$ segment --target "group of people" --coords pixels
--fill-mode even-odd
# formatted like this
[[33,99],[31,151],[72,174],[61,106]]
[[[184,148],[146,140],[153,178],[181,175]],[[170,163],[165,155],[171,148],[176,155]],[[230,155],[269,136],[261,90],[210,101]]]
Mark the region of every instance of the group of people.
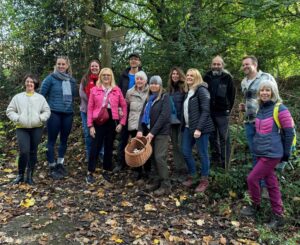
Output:
[[[92,60],[79,86],[79,93],[81,100],[80,109],[85,143],[87,166],[86,183],[91,184],[95,182],[95,171],[98,158],[102,157],[103,168],[102,175],[106,181],[111,181],[111,175],[120,171],[126,167],[124,149],[130,137],[145,137],[152,144],[153,154],[144,166],[135,169],[137,180],[144,180],[145,188],[159,196],[168,194],[171,190],[170,172],[167,159],[168,155],[169,141],[172,145],[174,173],[186,187],[193,188],[195,192],[205,192],[209,185],[210,162],[225,168],[230,159],[229,118],[235,99],[235,89],[231,74],[224,68],[225,64],[221,56],[212,58],[211,69],[202,77],[198,69],[192,68],[187,70],[186,75],[179,66],[172,68],[168,78],[167,89],[163,89],[163,81],[157,74],[149,79],[141,67],[141,56],[134,52],[128,56],[130,66],[121,74],[117,85],[113,72],[110,68],[102,68],[99,60]],[[47,160],[49,164],[49,176],[56,180],[67,176],[64,158],[67,147],[67,140],[71,131],[74,113],[74,98],[78,93],[75,80],[72,76],[70,60],[65,55],[57,58],[54,71],[43,80],[39,94],[36,90],[39,83],[34,75],[25,75],[25,91],[14,96],[7,109],[7,116],[16,124],[19,149],[18,176],[12,183],[17,184],[25,181],[30,185],[34,184],[32,177],[37,159],[37,148],[41,138],[43,123],[47,124],[48,139],[47,144]],[[241,85],[246,102],[239,104],[239,110],[245,112],[245,127],[248,144],[253,157],[253,169],[247,178],[249,191],[253,205],[242,210],[244,215],[254,215],[259,209],[262,188],[266,187],[269,193],[274,218],[271,225],[277,226],[282,223],[283,209],[279,186],[274,170],[275,166],[282,160],[288,160],[293,136],[293,121],[288,109],[281,103],[279,107],[279,120],[282,126],[280,131],[273,118],[273,110],[276,103],[281,102],[276,82],[271,75],[258,70],[258,60],[253,56],[245,56],[242,62],[242,68],[245,75]],[[117,164],[113,164],[113,149],[116,133],[120,133]],[[200,157],[201,167],[199,170],[192,153],[195,144]],[[58,134],[60,138],[57,159],[55,159],[55,147]]]

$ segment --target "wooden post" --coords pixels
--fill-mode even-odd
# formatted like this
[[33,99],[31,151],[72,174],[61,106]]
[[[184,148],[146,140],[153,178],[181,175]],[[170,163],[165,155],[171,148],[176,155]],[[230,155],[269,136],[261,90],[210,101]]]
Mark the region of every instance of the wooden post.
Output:
[[124,40],[125,35],[128,30],[127,28],[123,28],[116,30],[111,30],[111,27],[107,24],[103,24],[102,28],[98,29],[93,27],[87,26],[84,27],[85,32],[90,35],[95,36],[100,38],[101,46],[101,54],[100,58],[102,66],[103,67],[107,67],[111,68],[111,53],[112,41],[117,41]]

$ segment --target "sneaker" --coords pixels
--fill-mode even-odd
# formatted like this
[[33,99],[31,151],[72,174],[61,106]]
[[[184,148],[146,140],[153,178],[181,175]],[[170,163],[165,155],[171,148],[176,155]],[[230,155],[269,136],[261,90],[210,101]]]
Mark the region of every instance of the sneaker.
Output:
[[89,184],[93,184],[95,181],[95,179],[92,174],[88,174],[86,177],[86,183]]
[[207,177],[202,177],[198,186],[196,187],[195,192],[199,193],[201,192],[205,192],[205,191],[208,187],[209,184],[208,179]]
[[63,178],[64,177],[57,169],[57,165],[54,167],[50,167],[50,171],[49,174],[51,178],[55,180],[59,180]]
[[277,229],[284,226],[284,219],[282,215],[272,214],[271,219],[269,223],[266,225],[271,229]]
[[240,212],[241,215],[244,216],[253,217],[257,214],[259,210],[259,206],[252,205],[254,206],[247,206],[243,208]]
[[161,185],[157,190],[155,190],[153,194],[156,196],[158,196],[169,195],[171,192],[171,188],[169,186],[165,186]]
[[56,171],[62,175],[64,177],[66,177],[68,174],[66,169],[64,165],[62,164],[57,164],[56,167]]

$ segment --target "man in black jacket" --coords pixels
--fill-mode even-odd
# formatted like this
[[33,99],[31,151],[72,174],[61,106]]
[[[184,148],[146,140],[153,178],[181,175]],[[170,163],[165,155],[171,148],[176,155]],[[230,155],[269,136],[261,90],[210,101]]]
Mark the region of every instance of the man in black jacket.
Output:
[[214,123],[215,129],[214,133],[210,137],[212,157],[212,162],[217,163],[217,164],[221,163],[223,168],[228,164],[230,157],[230,150],[229,127],[229,116],[231,111],[234,104],[235,94],[235,88],[233,84],[233,80],[231,75],[228,71],[224,69],[224,62],[221,56],[217,56],[213,58],[211,65],[211,71],[207,72],[204,77],[204,81],[207,82],[209,91],[211,95],[211,115]]
[[[132,88],[135,84],[135,75],[140,69],[141,71],[141,64],[140,55],[137,53],[131,53],[128,58],[130,67],[126,68],[122,73],[119,79],[118,84],[123,94],[124,98],[126,98],[126,94],[128,90]],[[118,172],[124,168],[126,163],[125,162],[125,153],[124,151],[127,144],[128,138],[129,137],[127,124],[122,128],[118,152],[118,162],[114,169],[113,170],[114,173]]]

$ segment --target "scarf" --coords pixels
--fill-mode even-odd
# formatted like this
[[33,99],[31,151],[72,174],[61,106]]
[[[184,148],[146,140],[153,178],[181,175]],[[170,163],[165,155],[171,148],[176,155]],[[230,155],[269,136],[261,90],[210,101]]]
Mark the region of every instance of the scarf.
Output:
[[53,76],[58,79],[62,81],[62,87],[63,99],[64,103],[66,106],[70,106],[72,102],[72,90],[70,81],[71,77],[69,74],[60,72],[56,70],[53,72]]
[[108,101],[107,103],[109,93],[110,93],[112,89],[111,87],[107,88],[105,88],[102,84],[102,89],[103,89],[105,93],[104,96],[102,103],[102,107],[108,107]]
[[157,97],[158,94],[156,93],[151,95],[150,95],[149,99],[145,107],[144,112],[142,119],[142,123],[144,123],[149,129],[150,127],[150,115],[151,107],[154,101]]
[[88,99],[90,95],[90,90],[95,86],[96,82],[98,79],[99,78],[97,74],[90,74],[88,77],[88,81],[86,86],[85,86],[84,90],[87,96]]

